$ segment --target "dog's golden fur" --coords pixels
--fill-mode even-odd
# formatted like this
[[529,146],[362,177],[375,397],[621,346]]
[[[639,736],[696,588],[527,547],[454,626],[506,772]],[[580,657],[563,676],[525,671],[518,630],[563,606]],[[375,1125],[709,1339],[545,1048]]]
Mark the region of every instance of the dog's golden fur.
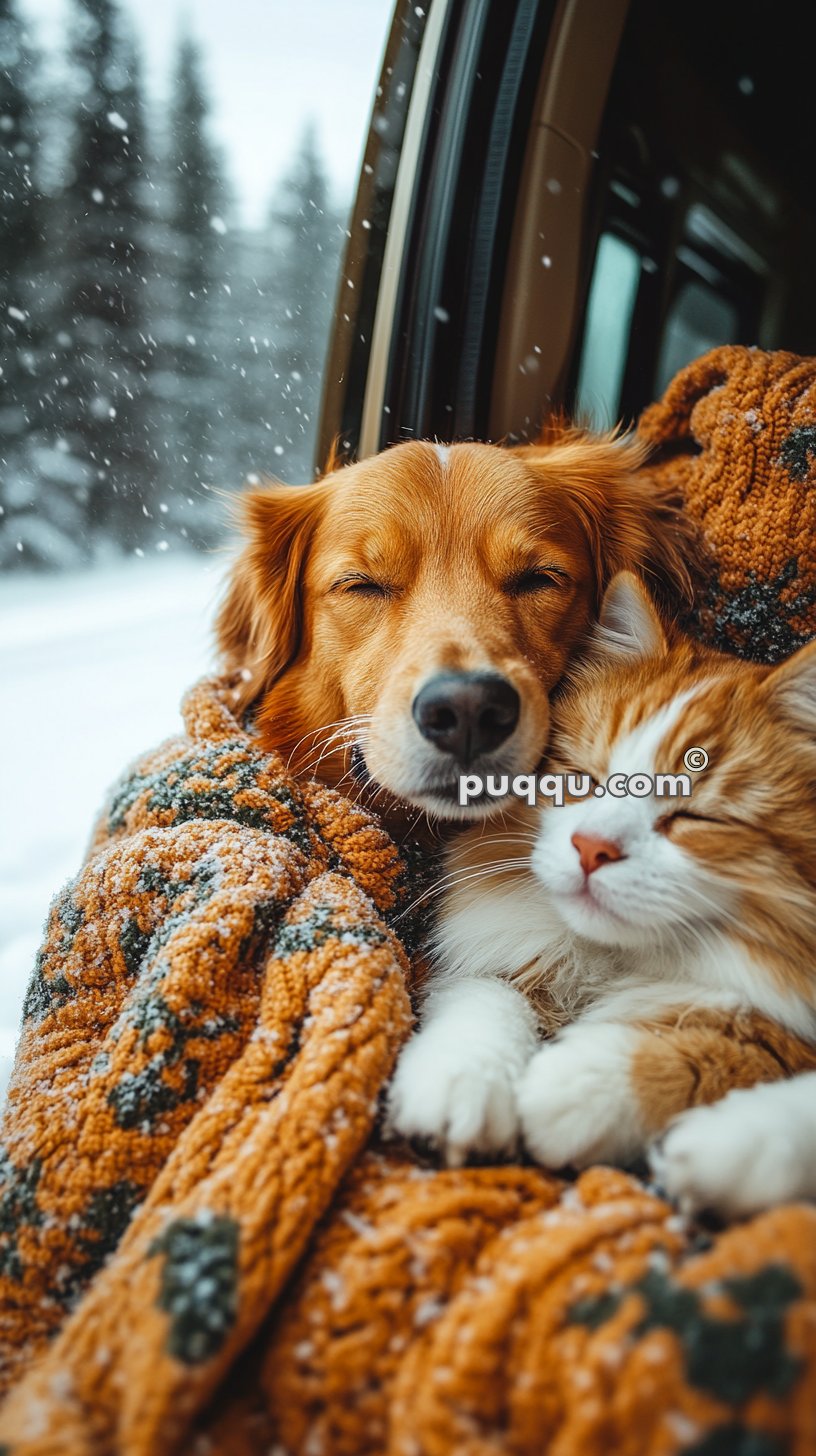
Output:
[[512,449],[472,442],[444,447],[425,442],[406,442],[359,463],[335,469],[314,485],[295,487],[273,484],[243,494],[239,510],[246,545],[235,566],[216,628],[227,664],[244,672],[243,705],[257,702],[259,727],[266,743],[289,754],[298,770],[315,772],[328,783],[348,785],[353,743],[360,745],[381,808],[393,825],[400,818],[400,800],[422,813],[418,736],[411,719],[411,704],[422,682],[442,670],[491,670],[509,679],[521,697],[521,716],[514,743],[516,771],[531,770],[545,749],[549,727],[549,696],[580,647],[609,578],[622,568],[639,571],[677,595],[689,584],[678,512],[657,494],[642,468],[645,450],[636,440],[556,426],[540,444]]

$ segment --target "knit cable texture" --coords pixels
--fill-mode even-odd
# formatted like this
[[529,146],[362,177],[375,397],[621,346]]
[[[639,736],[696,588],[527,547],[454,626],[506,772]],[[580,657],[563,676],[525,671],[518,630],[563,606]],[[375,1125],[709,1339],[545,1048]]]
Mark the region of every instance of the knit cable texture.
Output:
[[781,351],[770,352],[734,345],[714,349],[677,373],[661,400],[647,409],[639,420],[638,433],[655,448],[655,456],[645,469],[679,494],[689,517],[698,526],[704,561],[695,609],[687,625],[712,646],[762,662],[779,662],[816,635],[816,360]]

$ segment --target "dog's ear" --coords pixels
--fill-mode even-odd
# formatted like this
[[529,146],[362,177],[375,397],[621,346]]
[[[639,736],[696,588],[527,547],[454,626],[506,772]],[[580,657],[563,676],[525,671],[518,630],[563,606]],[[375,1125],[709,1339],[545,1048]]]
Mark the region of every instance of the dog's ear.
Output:
[[238,709],[243,709],[283,673],[298,652],[302,627],[302,580],[309,549],[326,501],[326,485],[322,482],[308,486],[271,485],[244,493],[238,500],[235,511],[246,543],[232,570],[216,622],[217,643],[228,669],[242,671],[243,681],[238,694]]
[[698,554],[692,528],[684,517],[680,503],[658,487],[648,470],[649,447],[634,435],[622,435],[618,432],[594,433],[556,420],[550,422],[540,442],[512,450],[546,482],[554,494],[563,493],[572,505],[587,538],[594,563],[599,605],[610,580],[621,570],[643,575],[660,603],[676,609],[692,599],[692,568]]

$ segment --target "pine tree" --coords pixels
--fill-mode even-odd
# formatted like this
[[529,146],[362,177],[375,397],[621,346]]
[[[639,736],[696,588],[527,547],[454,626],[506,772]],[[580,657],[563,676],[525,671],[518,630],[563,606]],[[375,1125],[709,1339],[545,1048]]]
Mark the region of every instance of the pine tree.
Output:
[[281,466],[279,406],[282,364],[280,359],[281,321],[284,311],[275,276],[275,240],[269,228],[231,232],[227,276],[217,304],[223,363],[225,367],[224,407],[218,443],[224,482],[234,490],[249,478],[274,474]]
[[38,409],[38,358],[42,320],[36,273],[42,250],[42,223],[43,201],[38,192],[37,168],[40,142],[36,97],[37,85],[36,61],[13,0],[0,0],[0,352],[2,359],[0,381],[0,564],[24,564],[45,554],[50,533],[41,529],[36,514],[36,484],[30,456],[30,434]]
[[309,129],[276,196],[267,229],[250,233],[227,225],[228,204],[219,158],[209,135],[207,100],[197,48],[186,36],[179,46],[167,140],[160,172],[145,152],[139,63],[132,42],[123,29],[117,0],[73,0],[76,20],[60,183],[53,196],[37,194],[38,114],[30,88],[32,61],[12,0],[0,0],[0,330],[5,348],[0,393],[0,559],[68,564],[110,542],[140,548],[165,533],[210,546],[223,532],[223,506],[214,488],[238,488],[247,475],[276,472],[293,481],[311,476],[316,413],[344,230],[333,208],[313,129]]
[[80,475],[84,478],[86,530],[89,541],[101,535],[133,547],[153,535],[154,464],[148,430],[146,379],[149,350],[147,311],[149,261],[146,252],[148,165],[145,156],[140,67],[134,43],[124,29],[115,0],[75,0],[76,23],[72,54],[77,90],[69,166],[58,210],[61,236],[58,309],[60,324],[55,341],[55,381],[51,416],[57,427],[56,444],[68,459],[79,490]]
[[208,106],[198,48],[190,36],[182,36],[176,63],[164,185],[166,230],[162,254],[160,295],[165,301],[165,315],[155,323],[160,368],[156,409],[160,421],[160,455],[168,525],[198,544],[210,544],[222,527],[222,507],[212,492],[213,485],[223,485],[223,434],[229,426],[224,398],[228,379],[227,348],[220,334],[223,296],[227,268],[226,197],[219,159],[208,133]]
[[284,449],[280,470],[290,478],[310,478],[313,467],[313,450],[326,349],[335,302],[338,272],[344,238],[342,216],[331,204],[327,175],[318,148],[315,127],[307,126],[292,165],[274,198],[270,219],[276,241],[277,264],[273,276],[275,294],[280,301],[278,363],[279,378],[275,428],[278,446]]
[[33,57],[13,0],[0,0],[0,336],[4,361],[4,390],[12,396],[18,391],[18,370],[25,370],[21,356],[29,337],[25,324],[31,313],[32,293],[32,259],[36,256],[40,241],[39,199],[35,171],[39,148],[39,135],[32,94]]

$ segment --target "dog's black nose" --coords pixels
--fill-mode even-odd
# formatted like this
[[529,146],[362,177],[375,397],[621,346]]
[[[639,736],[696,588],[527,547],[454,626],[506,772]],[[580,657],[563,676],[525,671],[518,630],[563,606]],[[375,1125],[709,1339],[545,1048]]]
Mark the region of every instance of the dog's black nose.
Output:
[[519,718],[520,700],[518,693],[507,680],[496,674],[480,672],[442,673],[429,680],[420,690],[413,701],[412,713],[420,732],[441,751],[450,754],[465,767],[482,753],[490,752],[508,738],[515,728]]

